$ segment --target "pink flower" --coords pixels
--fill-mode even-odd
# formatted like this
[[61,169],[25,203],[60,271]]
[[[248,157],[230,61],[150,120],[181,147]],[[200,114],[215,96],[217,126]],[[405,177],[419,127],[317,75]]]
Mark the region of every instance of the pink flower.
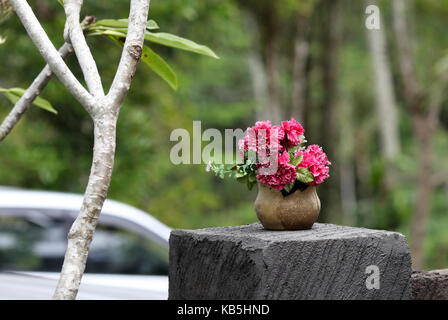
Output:
[[287,139],[287,143],[286,147],[296,146],[300,144],[302,142],[299,136],[303,136],[304,132],[302,125],[298,122],[292,117],[291,116],[291,120],[287,121],[282,121],[282,125],[281,126]]
[[266,121],[258,121],[256,122],[254,127],[252,128],[257,131],[261,129],[269,130],[271,127],[272,126],[270,121],[268,120]]
[[280,155],[279,155],[278,159],[278,163],[281,164],[288,164],[289,162],[289,154],[288,152],[284,152]]
[[[278,139],[277,141],[277,145],[271,146],[271,138],[274,134],[274,131],[279,129],[276,126],[272,127],[271,123],[268,119],[267,121],[257,121],[251,129],[254,130],[255,135],[250,136],[249,141],[254,136],[256,140],[256,147],[257,151],[269,149],[273,148],[278,150]],[[278,137],[278,131],[277,132],[276,131]],[[272,141],[274,143],[276,141]]]
[[283,140],[285,136],[285,132],[282,127],[282,126],[277,125],[272,127],[272,130],[277,130],[277,137],[279,142]]
[[[269,156],[270,151],[277,152],[283,151],[283,146],[279,143],[284,137],[283,129],[279,126],[272,126],[270,121],[259,121],[255,123],[255,126],[247,128],[247,132],[245,137],[238,142],[240,155],[243,157],[245,152],[250,150],[251,151],[257,152],[257,155],[261,155],[262,157]],[[272,139],[275,135],[277,138],[276,140]]]
[[302,151],[298,151],[295,156],[303,155],[303,159],[297,168],[305,168],[310,171],[314,178],[313,182],[307,183],[310,185],[316,185],[320,184],[329,177],[329,168],[328,166],[332,164],[328,159],[326,154],[323,152],[321,147],[317,145],[310,145],[306,150]]
[[[295,181],[296,177],[296,170],[294,166],[288,163],[289,161],[289,152],[282,152],[284,153],[279,153],[278,158],[277,169],[274,174],[257,174],[257,179],[258,181],[278,190],[282,190],[285,186]],[[267,168],[271,163],[263,164],[259,163],[257,168],[263,167]]]
[[[297,178],[297,174],[296,170],[299,168],[306,168],[313,176],[314,180],[307,185],[317,185],[321,183],[329,177],[329,165],[331,165],[326,155],[318,145],[311,145],[307,149],[298,151],[295,156],[302,155],[303,157],[301,163],[296,167],[289,163],[289,156],[290,148],[298,146],[304,141],[304,130],[300,123],[293,118],[288,121],[284,121],[279,125],[272,126],[271,121],[257,121],[253,127],[249,127],[245,137],[238,142],[240,154],[246,162],[248,150],[256,153],[256,157],[254,160],[258,169],[256,177],[258,181],[278,190],[282,190],[285,186],[294,182]],[[271,162],[274,155],[277,160],[276,166]]]
[[271,175],[263,175],[259,174],[256,176],[258,181],[278,190],[282,190],[285,186],[295,181],[296,177],[296,170],[294,166],[290,164],[283,164],[279,163],[278,168],[275,174]]

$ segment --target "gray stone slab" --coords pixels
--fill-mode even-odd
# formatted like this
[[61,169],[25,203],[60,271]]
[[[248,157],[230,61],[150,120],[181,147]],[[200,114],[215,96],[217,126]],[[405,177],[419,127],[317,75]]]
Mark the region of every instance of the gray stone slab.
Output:
[[[175,230],[171,233],[170,248],[169,299],[411,299],[410,277],[412,272],[409,249],[405,237],[399,233],[384,231],[316,223],[311,230],[297,231],[266,231],[258,222],[250,225],[194,230]],[[372,279],[366,268],[372,265],[377,266],[379,273],[379,289],[367,288],[366,281]]]
[[415,271],[412,275],[411,281],[412,285],[412,298],[415,300],[448,300],[448,269],[442,269],[444,270],[421,271]]

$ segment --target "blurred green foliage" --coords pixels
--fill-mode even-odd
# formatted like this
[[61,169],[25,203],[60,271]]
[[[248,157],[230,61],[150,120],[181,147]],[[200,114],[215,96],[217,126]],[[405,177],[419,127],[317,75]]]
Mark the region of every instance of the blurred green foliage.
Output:
[[[141,63],[119,117],[116,158],[109,198],[125,202],[147,211],[171,227],[192,228],[250,223],[257,221],[253,208],[256,191],[248,191],[245,185],[229,180],[222,180],[205,171],[205,165],[173,165],[169,160],[170,149],[176,143],[169,141],[171,131],[179,127],[192,131],[192,120],[202,120],[202,129],[246,128],[255,121],[255,106],[247,61],[248,49],[253,43],[244,21],[245,17],[238,1],[198,0],[152,0],[149,14],[163,30],[208,45],[221,59],[217,60],[152,44],[152,48],[170,64],[178,79],[178,92],[173,92],[169,86]],[[339,56],[339,71],[338,84],[342,103],[351,106],[348,111],[353,123],[351,142],[337,141],[340,158],[349,153],[363,166],[356,166],[356,206],[352,212],[343,212],[340,205],[324,206],[326,222],[343,223],[403,232],[408,238],[415,197],[415,179],[417,172],[416,149],[409,117],[400,104],[400,129],[402,153],[393,165],[397,168],[397,176],[390,189],[384,188],[386,164],[381,158],[369,53],[366,42],[363,4],[345,1],[343,16],[343,42]],[[58,111],[58,116],[32,107],[7,139],[0,144],[0,185],[28,188],[83,193],[89,174],[92,149],[92,124],[88,115],[57,80],[52,80],[40,96],[50,101]],[[434,62],[446,55],[448,40],[439,33],[447,27],[448,7],[444,1],[420,0],[415,3],[416,16],[415,20],[417,72],[424,85],[434,81]],[[27,87],[45,64],[15,16],[1,24],[0,34],[9,38],[0,48],[0,87]],[[442,268],[448,266],[448,188],[446,184],[436,189],[432,197],[432,212],[426,245],[426,264],[428,268]],[[105,88],[109,88],[119,60],[121,50],[111,42],[100,37],[89,37],[88,41],[101,73]],[[63,43],[64,13],[57,1],[29,1],[56,47]],[[322,98],[321,69],[317,67],[310,70],[310,118],[306,128],[308,143],[320,143],[323,114],[319,105]],[[281,63],[285,70],[291,70],[292,32],[294,21],[293,10],[303,10],[309,15],[315,8],[315,1],[301,1],[297,7],[295,1],[285,0],[281,13],[283,21]],[[128,1],[85,0],[83,13],[102,19],[128,17]],[[435,169],[448,173],[448,109],[445,103],[441,113],[441,128],[433,140]],[[385,0],[381,7],[388,40],[392,43],[390,7]],[[11,102],[0,96],[0,120],[11,110]],[[74,56],[67,62],[77,77],[82,80],[82,74]],[[318,58],[324,49],[317,41],[311,44],[311,55]],[[396,55],[391,55],[394,81],[399,91]],[[285,73],[282,77],[282,94],[287,94],[291,80]],[[339,159],[330,159],[333,163],[329,173],[339,170]],[[336,131],[342,130],[348,120],[341,116]],[[314,18],[312,27],[317,30],[323,22]]]

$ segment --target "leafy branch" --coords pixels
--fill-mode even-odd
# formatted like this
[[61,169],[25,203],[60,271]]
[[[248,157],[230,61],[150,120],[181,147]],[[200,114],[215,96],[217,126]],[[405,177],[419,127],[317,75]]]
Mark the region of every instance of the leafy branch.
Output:
[[238,182],[246,184],[250,191],[256,183],[257,166],[249,160],[242,164],[234,164],[230,165],[220,164],[216,164],[209,162],[207,166],[207,171],[213,171],[217,177],[218,176],[223,180],[226,176],[228,177],[235,178]]
[[[159,29],[159,25],[153,20],[148,20],[145,32],[145,41],[146,41],[173,48],[191,52],[219,59],[219,58],[211,49],[206,46],[198,44],[193,41],[169,33],[161,32],[154,32],[150,31]],[[123,45],[125,39],[127,34],[128,24],[128,19],[104,19],[96,22],[88,27],[88,36],[105,36],[109,38],[119,45]],[[141,58],[142,62],[146,65],[167,83],[173,90],[177,90],[178,86],[178,82],[176,74],[166,61],[151,48],[144,44]]]
[[[25,93],[26,90],[21,88],[12,88],[8,89],[0,87],[0,93],[2,93],[14,104],[16,104]],[[36,97],[32,104],[47,111],[57,114],[57,110],[53,108],[52,104],[47,100],[40,97]]]

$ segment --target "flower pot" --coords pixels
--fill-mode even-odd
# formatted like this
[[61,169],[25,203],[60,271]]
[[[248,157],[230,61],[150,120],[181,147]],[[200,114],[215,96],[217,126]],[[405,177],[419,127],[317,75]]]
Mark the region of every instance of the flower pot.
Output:
[[300,189],[284,197],[280,190],[274,189],[262,183],[258,183],[258,194],[255,203],[255,213],[265,229],[272,230],[299,230],[310,229],[318,217],[321,205],[315,186],[309,186],[302,191]]

